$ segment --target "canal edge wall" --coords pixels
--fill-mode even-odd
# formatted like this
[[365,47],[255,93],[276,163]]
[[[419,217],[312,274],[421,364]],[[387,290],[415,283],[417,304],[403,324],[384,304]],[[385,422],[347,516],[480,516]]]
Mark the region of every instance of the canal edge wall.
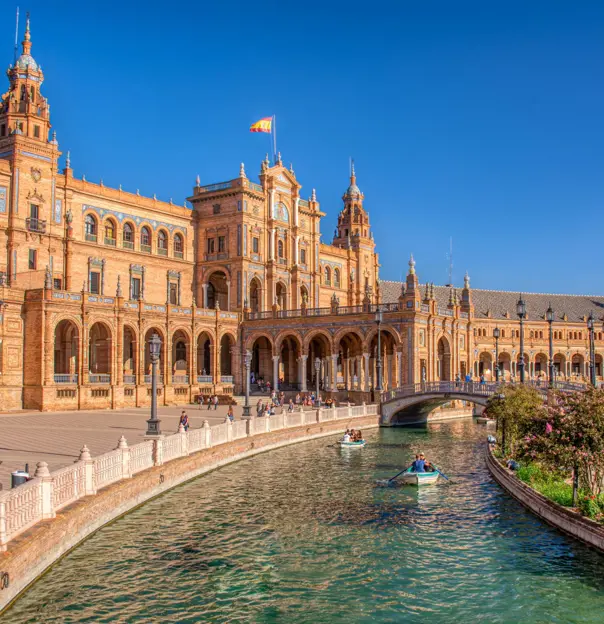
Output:
[[597,550],[604,554],[604,526],[589,519],[548,499],[523,482],[510,470],[502,466],[494,456],[491,445],[487,445],[486,462],[488,468],[495,481],[510,495],[537,516],[555,528]]
[[293,444],[336,434],[351,426],[365,429],[379,427],[379,416],[371,415],[323,422],[258,434],[217,445],[145,470],[126,480],[119,481],[100,490],[96,494],[84,497],[57,512],[56,517],[40,522],[10,542],[6,551],[0,553],[0,615],[34,582],[50,571],[51,566],[101,528],[152,499],[182,484],[226,465],[272,450]]

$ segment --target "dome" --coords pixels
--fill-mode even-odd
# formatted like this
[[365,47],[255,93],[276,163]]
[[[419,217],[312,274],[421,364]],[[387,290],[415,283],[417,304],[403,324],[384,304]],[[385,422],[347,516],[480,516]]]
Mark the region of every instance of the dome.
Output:
[[359,188],[356,184],[357,183],[352,183],[348,188],[346,192],[346,196],[349,197],[356,196],[360,196],[361,192]]
[[37,71],[38,69],[38,65],[32,56],[28,54],[22,54],[18,59],[16,63],[16,67],[20,69],[31,69]]

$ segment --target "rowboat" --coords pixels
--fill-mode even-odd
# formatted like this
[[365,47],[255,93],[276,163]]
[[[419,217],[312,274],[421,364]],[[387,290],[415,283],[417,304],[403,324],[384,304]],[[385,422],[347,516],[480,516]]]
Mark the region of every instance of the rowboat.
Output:
[[363,448],[366,443],[365,439],[353,442],[351,441],[346,442],[342,440],[341,439],[338,443],[341,448]]
[[493,419],[488,418],[484,417],[477,417],[476,422],[480,424],[495,424],[496,421]]
[[437,481],[440,475],[438,471],[420,473],[412,471],[410,466],[399,478],[402,483],[419,486],[433,484]]

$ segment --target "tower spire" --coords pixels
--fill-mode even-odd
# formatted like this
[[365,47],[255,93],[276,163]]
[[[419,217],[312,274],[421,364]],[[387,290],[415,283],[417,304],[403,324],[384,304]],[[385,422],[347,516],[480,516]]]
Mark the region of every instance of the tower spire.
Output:
[[30,21],[30,15],[27,11],[26,18],[26,27],[25,32],[24,39],[22,43],[23,50],[23,54],[30,54],[31,50],[31,46]]

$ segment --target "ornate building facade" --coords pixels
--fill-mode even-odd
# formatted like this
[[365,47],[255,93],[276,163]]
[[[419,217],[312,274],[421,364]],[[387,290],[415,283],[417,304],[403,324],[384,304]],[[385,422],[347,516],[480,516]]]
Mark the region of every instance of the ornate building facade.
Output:
[[[156,332],[162,340],[159,391],[163,404],[187,403],[199,393],[239,394],[243,386],[242,353],[253,352],[252,371],[290,389],[314,389],[318,378],[323,391],[367,398],[376,380],[377,329],[374,318],[378,303],[384,316],[380,334],[385,388],[427,379],[454,379],[456,375],[492,378],[495,363],[507,380],[518,373],[519,337],[514,294],[471,289],[468,277],[462,289],[419,284],[413,259],[405,283],[379,282],[379,265],[368,212],[353,169],[331,245],[322,242],[322,211],[314,189],[305,200],[293,168],[263,160],[257,183],[249,179],[242,164],[234,180],[202,186],[199,179],[183,206],[75,178],[68,153],[63,155],[50,123],[50,106],[42,92],[44,75],[31,54],[32,44],[28,20],[20,58],[7,71],[9,86],[0,103],[0,298],[0,409],[74,409],[147,405],[151,401],[149,339]],[[559,377],[580,379],[588,375],[587,314],[604,306],[604,297],[527,295],[525,358],[527,375],[538,378],[548,370],[548,326],[543,315],[550,302],[557,313],[554,324],[555,364]],[[501,331],[497,364],[493,334],[495,326]],[[602,330],[596,330],[596,350],[602,350]],[[597,375],[602,375],[602,355],[596,354]]]

